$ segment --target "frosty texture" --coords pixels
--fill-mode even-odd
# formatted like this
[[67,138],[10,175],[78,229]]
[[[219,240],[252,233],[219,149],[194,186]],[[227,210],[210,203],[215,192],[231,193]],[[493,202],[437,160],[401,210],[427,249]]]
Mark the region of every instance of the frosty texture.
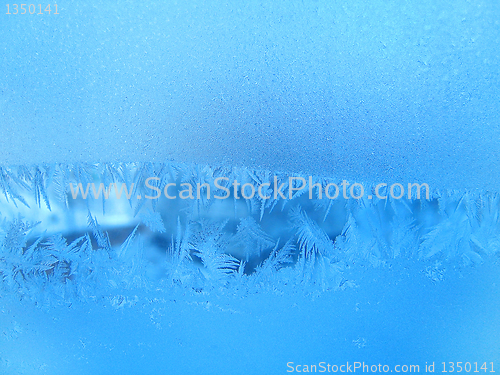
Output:
[[500,78],[500,7],[496,1],[455,1],[451,3],[426,1],[390,2],[284,1],[235,3],[219,1],[129,3],[125,6],[77,1],[59,8],[60,15],[2,17],[0,105],[0,162],[5,165],[50,162],[161,162],[172,159],[181,162],[242,166],[376,182],[381,181],[426,182],[437,189],[476,188],[498,191],[500,148],[499,96]]
[[[480,263],[500,252],[500,197],[497,193],[433,192],[429,199],[327,199],[325,195],[320,199],[316,189],[312,197],[304,189],[285,199],[273,187],[274,175],[267,171],[169,163],[110,164],[89,164],[0,167],[0,191],[3,195],[0,211],[3,217],[0,241],[0,273],[2,287],[41,301],[94,299],[101,294],[112,296],[120,288],[152,288],[179,285],[197,290],[220,288],[239,290],[277,289],[294,285],[309,291],[337,290],[353,284],[352,270],[390,266],[395,262],[418,261],[423,272],[434,281],[442,280],[446,267],[461,267]],[[80,183],[83,188],[90,182],[107,186],[113,183],[134,184],[130,199],[102,198],[74,198],[70,187]],[[173,183],[193,185],[208,183],[212,194],[212,199],[143,199]],[[225,195],[214,183],[215,178],[226,177],[228,188],[234,180],[257,187],[267,182],[266,200],[256,195],[250,199],[237,198],[233,191],[226,199],[214,199],[214,194]],[[324,187],[332,181],[314,176],[313,182]],[[277,174],[278,185],[287,184],[288,176]]]

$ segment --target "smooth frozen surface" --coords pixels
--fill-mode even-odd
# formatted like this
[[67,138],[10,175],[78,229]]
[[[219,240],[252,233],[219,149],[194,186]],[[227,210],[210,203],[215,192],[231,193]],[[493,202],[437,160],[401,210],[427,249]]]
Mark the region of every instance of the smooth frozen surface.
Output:
[[498,191],[500,148],[499,90],[500,86],[500,2],[455,0],[451,3],[429,1],[349,2],[334,1],[206,2],[197,1],[183,2],[59,2],[59,15],[2,15],[0,103],[0,163],[5,165],[47,162],[102,161],[164,161],[168,159],[222,165],[243,165],[273,170],[321,174],[365,182],[428,182],[434,189],[481,188]]

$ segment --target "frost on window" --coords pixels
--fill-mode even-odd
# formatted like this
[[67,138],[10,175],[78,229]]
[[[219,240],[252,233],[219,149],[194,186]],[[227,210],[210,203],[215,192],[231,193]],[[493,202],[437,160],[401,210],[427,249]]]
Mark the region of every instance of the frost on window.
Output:
[[[336,180],[323,177],[293,176],[243,168],[226,168],[168,163],[125,164],[65,164],[5,167],[0,168],[1,217],[0,232],[0,280],[2,289],[43,304],[56,301],[95,300],[106,297],[115,302],[120,291],[135,288],[167,290],[181,286],[199,291],[215,290],[255,292],[261,289],[275,290],[285,285],[293,285],[306,292],[342,289],[355,283],[348,274],[354,267],[389,267],[394,262],[416,261],[426,276],[437,282],[445,277],[444,269],[473,265],[500,253],[500,196],[494,193],[450,192],[432,192],[430,199],[385,199],[325,197],[325,187]],[[303,181],[318,184],[309,194],[307,189],[300,190]],[[318,194],[317,186],[323,187],[323,195]]]

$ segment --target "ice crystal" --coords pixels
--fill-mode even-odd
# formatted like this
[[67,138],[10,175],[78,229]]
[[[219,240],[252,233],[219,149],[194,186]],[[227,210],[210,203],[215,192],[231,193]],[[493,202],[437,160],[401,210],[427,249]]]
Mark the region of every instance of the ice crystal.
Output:
[[[356,264],[379,268],[392,261],[413,259],[422,262],[422,271],[434,280],[443,278],[444,264],[461,267],[482,262],[484,258],[500,253],[500,199],[497,193],[451,192],[434,192],[429,200],[412,198],[394,199],[327,199],[324,190],[333,180],[324,177],[288,176],[267,171],[169,163],[109,163],[105,164],[43,165],[0,168],[0,191],[3,195],[0,252],[0,272],[3,288],[33,299],[86,299],[109,293],[110,289],[137,286],[154,288],[163,283],[197,288],[241,288],[249,290],[286,284],[321,290],[342,288],[347,285],[344,271]],[[303,181],[312,182],[316,191],[299,190]],[[165,191],[176,199],[164,197]],[[159,199],[145,199],[155,195]],[[123,189],[122,198],[116,198]],[[438,270],[434,264],[443,264]]]

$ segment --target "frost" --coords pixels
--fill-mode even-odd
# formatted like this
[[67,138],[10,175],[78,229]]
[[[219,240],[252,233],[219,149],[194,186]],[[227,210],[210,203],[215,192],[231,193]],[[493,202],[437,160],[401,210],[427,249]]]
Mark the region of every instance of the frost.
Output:
[[306,213],[302,211],[300,205],[298,207],[290,211],[290,218],[293,226],[296,231],[299,248],[299,250],[304,257],[308,258],[314,255],[320,254],[327,257],[333,257],[335,252],[333,241],[326,234],[315,222],[310,219]]
[[[323,197],[316,191],[309,196],[306,189],[288,196],[289,180],[286,175],[251,169],[163,163],[68,164],[0,167],[0,189],[3,198],[0,204],[0,266],[1,288],[39,302],[89,300],[108,294],[112,305],[123,306],[116,296],[138,287],[151,289],[181,286],[197,290],[225,288],[247,292],[293,286],[307,291],[337,289],[355,285],[349,273],[355,267],[384,267],[399,261],[420,261],[423,274],[435,281],[443,280],[446,269],[476,264],[500,253],[500,194],[464,191],[432,192],[432,200],[401,199],[373,200],[365,199],[325,199],[324,189],[332,180],[317,176],[312,181],[323,188]],[[106,197],[73,198],[69,183],[83,187],[91,183],[115,186],[115,194],[121,184],[128,184],[130,199],[113,197],[113,191]],[[174,184],[190,184],[194,195],[201,193],[200,199],[143,199]],[[265,183],[262,194],[245,200],[241,191],[233,191],[232,180],[256,191]],[[295,174],[292,186],[297,189],[305,176]],[[214,194],[225,195],[230,188],[227,199],[213,199]],[[180,189],[171,188],[169,194],[178,194]],[[216,178],[222,178],[218,187],[213,183]]]
[[149,209],[146,210],[142,212],[141,211],[140,218],[141,222],[154,232],[158,232],[162,233],[165,232],[165,229],[163,221],[159,212],[153,211]]
[[274,241],[261,227],[252,217],[246,217],[241,219],[240,223],[237,228],[237,233],[232,237],[231,244],[232,247],[237,247],[242,249],[247,262],[252,256],[260,256],[264,250],[274,245]]

